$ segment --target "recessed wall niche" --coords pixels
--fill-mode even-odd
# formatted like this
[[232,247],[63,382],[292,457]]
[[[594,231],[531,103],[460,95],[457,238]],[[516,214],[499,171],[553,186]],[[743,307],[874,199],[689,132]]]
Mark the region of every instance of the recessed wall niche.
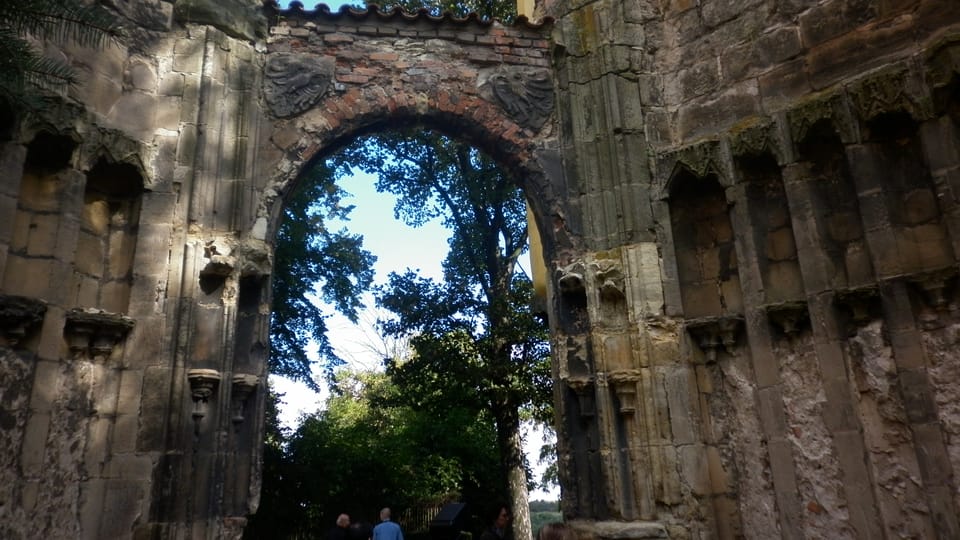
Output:
[[22,296],[43,298],[48,296],[47,292],[57,255],[61,255],[58,240],[61,236],[63,213],[71,197],[71,179],[61,174],[69,169],[76,143],[68,137],[40,131],[28,145],[22,176],[16,213],[13,222],[13,232],[2,286],[3,290],[16,291]]
[[874,280],[873,266],[866,248],[858,198],[848,167],[843,143],[832,125],[827,121],[821,121],[811,127],[807,135],[798,145],[799,159],[808,165],[810,207],[818,232],[818,246],[825,256],[810,254],[820,259],[828,286],[837,289],[855,289],[872,284]]
[[746,198],[757,249],[757,260],[763,280],[763,302],[767,305],[799,300],[805,296],[789,208],[779,165],[771,154],[741,156],[737,161],[737,166],[746,184]]
[[75,305],[86,307],[96,307],[110,312],[121,313],[127,311],[132,280],[132,266],[137,240],[143,182],[142,176],[133,165],[111,163],[101,160],[88,172],[74,264],[74,283]]
[[[892,229],[893,242],[884,242],[875,258],[896,259],[900,264],[888,266],[881,271],[884,277],[894,274],[912,274],[951,267],[955,264],[948,234],[943,222],[931,176],[925,164],[917,123],[906,113],[883,113],[868,122],[866,132],[867,146],[872,148],[871,156],[875,159],[872,170],[880,177],[872,181],[880,184],[883,200],[882,208],[889,217],[889,225]],[[886,219],[868,219],[876,228],[884,227]],[[862,196],[867,201],[876,196]]]
[[742,299],[732,225],[729,216],[724,190],[713,173],[699,178],[683,168],[672,178],[669,201],[672,231],[676,255],[684,316],[689,319],[742,313]]

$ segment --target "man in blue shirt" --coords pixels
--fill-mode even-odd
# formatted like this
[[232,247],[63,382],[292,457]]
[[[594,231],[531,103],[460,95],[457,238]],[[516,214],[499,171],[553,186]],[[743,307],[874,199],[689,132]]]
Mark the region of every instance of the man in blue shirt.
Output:
[[383,508],[380,512],[381,523],[375,526],[373,530],[372,540],[403,540],[403,535],[399,525],[391,521],[391,512],[389,508]]

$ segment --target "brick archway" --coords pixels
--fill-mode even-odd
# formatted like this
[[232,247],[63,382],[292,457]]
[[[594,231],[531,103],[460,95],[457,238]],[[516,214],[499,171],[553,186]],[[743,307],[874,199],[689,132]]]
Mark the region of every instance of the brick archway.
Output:
[[283,198],[276,195],[288,192],[298,173],[309,163],[352,137],[391,127],[418,124],[435,128],[485,151],[514,175],[527,197],[548,250],[570,243],[570,234],[562,234],[558,245],[553,231],[565,214],[552,186],[558,185],[562,174],[553,109],[555,84],[548,69],[550,19],[533,25],[522,16],[512,28],[470,17],[432,16],[425,11],[410,15],[399,10],[381,11],[373,5],[369,10],[304,11],[296,5],[273,15],[283,23],[272,27],[266,58],[265,88],[268,105],[276,117],[261,136],[269,139],[258,158],[265,166],[266,185],[259,200],[255,228],[270,235]]

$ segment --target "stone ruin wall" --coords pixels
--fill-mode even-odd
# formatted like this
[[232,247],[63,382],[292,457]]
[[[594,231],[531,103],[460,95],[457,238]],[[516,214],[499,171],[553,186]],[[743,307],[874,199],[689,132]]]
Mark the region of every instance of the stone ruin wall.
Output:
[[[198,0],[109,2],[133,23],[132,35],[117,48],[63,50],[87,81],[39,117],[0,127],[0,319],[3,363],[0,369],[0,537],[164,538],[237,536],[258,497],[272,231],[283,199],[300,169],[346,138],[393,121],[420,121],[457,130],[520,175],[545,239],[554,343],[564,513],[586,538],[951,538],[958,537],[960,444],[957,262],[960,234],[955,192],[960,186],[960,6],[949,0],[540,2],[536,11],[556,22],[510,29],[424,19],[322,17],[254,10],[239,0],[218,11]],[[302,101],[264,96],[271,59],[288,52],[334,57],[332,73],[320,64],[330,90],[289,116],[282,107]],[[491,94],[499,67],[540,68],[551,62],[557,111],[531,120]],[[518,70],[524,86],[536,85],[529,71]]]
[[[561,269],[554,285],[560,314],[556,339],[562,408],[561,435],[565,512],[601,519],[583,526],[598,537],[616,535],[685,538],[957,538],[959,441],[957,437],[958,357],[957,219],[959,6],[954,2],[801,2],[678,1],[549,3],[542,9],[557,18],[555,64],[568,196],[582,211],[585,254]],[[634,520],[657,522],[664,528],[642,529]]]

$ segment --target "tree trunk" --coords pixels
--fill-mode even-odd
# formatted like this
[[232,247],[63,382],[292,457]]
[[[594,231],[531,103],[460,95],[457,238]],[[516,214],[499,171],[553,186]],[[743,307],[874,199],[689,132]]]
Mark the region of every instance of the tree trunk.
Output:
[[495,413],[502,466],[505,471],[508,485],[511,509],[513,517],[512,524],[512,529],[514,540],[531,540],[532,536],[526,473],[524,466],[519,417],[516,405],[506,402],[495,408]]
[[[531,520],[529,508],[529,502],[526,473],[522,462],[513,465],[508,472],[509,486],[513,516],[513,534],[515,540],[532,540]],[[522,452],[519,430],[516,430],[513,438],[518,452]]]

